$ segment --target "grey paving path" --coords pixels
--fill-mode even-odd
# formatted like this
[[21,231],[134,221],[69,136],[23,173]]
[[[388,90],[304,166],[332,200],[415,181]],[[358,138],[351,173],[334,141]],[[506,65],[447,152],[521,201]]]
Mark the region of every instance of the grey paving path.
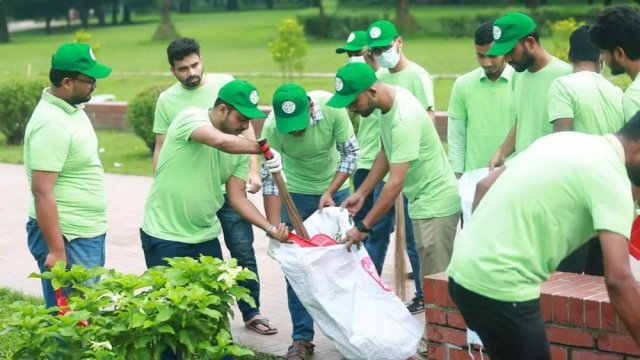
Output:
[[[26,278],[31,272],[38,271],[35,262],[27,250],[25,230],[29,193],[23,167],[19,165],[0,164],[0,286],[20,290],[28,294],[40,295],[41,291],[39,280]],[[144,203],[151,184],[151,178],[147,177],[107,174],[109,230],[107,236],[107,255],[106,266],[126,273],[141,273],[145,269],[143,256],[139,241],[138,230],[142,220]],[[232,332],[236,340],[259,351],[283,356],[290,344],[291,326],[287,307],[284,277],[276,262],[266,254],[267,240],[262,231],[255,231],[256,238],[255,245],[261,281],[261,292],[262,313],[279,327],[279,333],[271,336],[259,335],[244,328],[239,311],[232,323]],[[316,352],[314,360],[343,359],[326,337],[316,328]],[[389,261],[383,273],[383,279],[388,283],[392,283],[392,269]],[[260,195],[251,195],[250,199],[262,210],[262,200]],[[413,294],[412,282],[407,281],[407,294]],[[424,315],[420,314],[415,317],[424,323]],[[371,314],[372,326],[375,326],[375,314]],[[390,252],[387,259],[393,259],[393,253]]]

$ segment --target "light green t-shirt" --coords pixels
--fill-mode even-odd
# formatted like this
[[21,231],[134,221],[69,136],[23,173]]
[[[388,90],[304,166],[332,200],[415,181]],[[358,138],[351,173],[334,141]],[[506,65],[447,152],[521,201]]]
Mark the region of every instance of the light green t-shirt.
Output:
[[540,296],[540,284],[547,280],[564,258],[587,241],[600,230],[615,232],[629,238],[634,214],[634,206],[631,194],[631,185],[624,166],[624,151],[620,142],[612,135],[599,136],[572,132],[561,132],[541,138],[507,164],[507,168],[488,191],[456,241],[448,273],[458,284],[476,293],[500,301],[518,302],[532,300]]
[[[106,195],[103,167],[98,155],[98,141],[93,127],[82,106],[73,106],[50,94],[48,88],[43,91],[41,99],[34,110],[25,130],[24,153],[24,168],[31,189],[33,170],[59,173],[53,190],[56,201],[61,232],[68,241],[80,238],[89,238],[101,235],[107,232]],[[32,193],[29,208],[29,217],[36,218],[34,199]]]
[[551,123],[558,119],[567,118],[573,118],[573,131],[596,135],[601,135],[617,132],[624,124],[624,117],[622,109],[622,91],[599,74],[591,71],[582,71],[558,78],[552,82],[548,94],[548,118]]
[[396,73],[391,73],[389,69],[383,68],[376,73],[380,81],[392,85],[400,86],[408,90],[419,100],[423,107],[423,109],[435,109],[435,104],[433,87],[433,83],[429,74],[424,68],[413,62],[409,62],[406,68]]
[[[451,94],[448,112],[449,121],[448,126],[448,133],[449,159],[455,172],[461,173],[479,168],[486,167],[493,154],[502,143],[516,121],[513,99],[512,81],[514,70],[508,64],[495,82],[489,81],[483,68],[478,68],[456,79]],[[460,128],[455,125],[457,121],[461,121]]]
[[516,135],[515,150],[516,154],[526,149],[529,145],[542,136],[552,133],[553,128],[549,121],[547,106],[547,96],[550,85],[556,78],[573,73],[570,65],[555,57],[542,69],[532,74],[527,69],[523,72],[514,74],[514,96],[516,115],[517,119],[516,124]]
[[623,102],[625,120],[628,121],[640,110],[640,76],[636,76],[635,80],[633,81],[624,93]]
[[409,91],[401,87],[395,86],[396,95],[391,109],[385,114],[381,114],[379,122],[382,142],[384,150],[390,164],[409,163],[403,190],[409,202],[408,210],[410,219],[425,219],[448,216],[460,211],[461,207],[457,187],[457,181],[449,163],[434,125],[429,116],[420,103]]
[[248,178],[249,170],[249,156],[244,154],[231,154],[221,151],[217,151],[219,167],[219,174],[223,192],[225,194],[225,185],[228,179],[233,176],[246,182]]
[[[287,180],[287,188],[292,193],[315,195],[321,195],[329,186],[335,176],[340,155],[336,147],[336,143],[344,142],[350,139],[354,134],[353,128],[345,108],[338,109],[327,106],[326,103],[330,97],[330,92],[322,96],[309,94],[315,106],[319,106],[322,118],[315,124],[307,128],[303,136],[298,137],[285,133],[281,133],[277,130],[273,111],[266,119],[263,127],[262,136],[266,138],[271,147],[281,153],[283,162],[283,167]],[[349,182],[345,182],[339,190],[349,188]]]
[[380,135],[379,122],[380,110],[377,109],[367,117],[360,117],[357,138],[360,149],[360,155],[357,166],[358,169],[365,169],[370,170],[375,159],[380,150]]
[[213,106],[217,98],[220,88],[234,79],[233,76],[225,74],[206,74],[206,83],[195,89],[185,89],[179,81],[160,94],[155,108],[153,132],[157,134],[166,134],[170,124],[177,115],[188,107],[195,107],[208,109]]
[[143,229],[147,234],[161,239],[186,243],[200,243],[218,237],[222,231],[216,214],[224,202],[221,186],[221,169],[219,163],[218,150],[204,144],[191,140],[190,137],[194,130],[204,126],[212,126],[207,109],[191,108],[179,114],[170,125],[159,157],[157,171],[145,207]]

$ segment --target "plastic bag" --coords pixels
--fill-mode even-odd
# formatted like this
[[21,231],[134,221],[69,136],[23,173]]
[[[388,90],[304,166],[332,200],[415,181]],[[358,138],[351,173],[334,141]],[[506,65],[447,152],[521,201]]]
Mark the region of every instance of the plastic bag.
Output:
[[[337,245],[326,247],[302,248],[294,244],[280,244],[272,239],[269,253],[280,265],[294,291],[311,316],[322,331],[332,342],[340,353],[348,359],[404,360],[414,355],[423,333],[423,327],[407,310],[404,304],[378,276],[375,267],[363,246],[358,251],[354,246],[352,252],[347,252],[344,245]],[[352,225],[347,212],[335,207],[323,209],[323,213],[315,213],[304,222],[310,237],[321,232],[341,239]]]
[[471,216],[471,211],[477,183],[489,174],[489,168],[481,168],[470,171],[464,173],[459,180],[458,185],[459,192],[461,200],[463,222],[467,222]]

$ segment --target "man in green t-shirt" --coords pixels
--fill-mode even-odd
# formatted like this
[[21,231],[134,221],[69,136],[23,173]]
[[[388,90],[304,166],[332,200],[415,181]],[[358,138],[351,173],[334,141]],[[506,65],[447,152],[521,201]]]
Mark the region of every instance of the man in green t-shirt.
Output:
[[[52,57],[49,77],[51,85],[42,91],[42,97],[33,112],[25,130],[24,149],[24,166],[31,190],[27,233],[29,250],[37,262],[41,272],[47,271],[58,261],[65,262],[69,266],[76,264],[86,267],[103,266],[105,261],[105,239],[107,228],[105,183],[103,168],[98,155],[98,141],[92,125],[81,104],[89,101],[99,79],[105,78],[111,73],[111,69],[97,62],[92,49],[85,43],[68,43],[60,46]],[[56,305],[56,298],[50,280],[41,279],[42,283],[45,305],[51,307]]]
[[593,135],[574,132],[562,132],[543,137],[479,183],[476,193],[475,212],[456,241],[451,262],[447,270],[449,277],[449,293],[458,306],[468,327],[477,332],[491,359],[551,359],[550,350],[540,306],[541,285],[555,270],[562,259],[588,241],[595,233],[599,236],[604,255],[605,281],[611,303],[636,342],[640,345],[640,289],[630,269],[628,243],[635,212],[630,184],[640,185],[640,115],[636,115],[615,135]]
[[347,248],[362,241],[375,223],[389,210],[402,191],[408,200],[408,214],[413,225],[420,262],[420,279],[427,275],[443,271],[449,263],[461,207],[457,186],[457,182],[434,126],[418,100],[405,88],[386,84],[378,80],[371,68],[362,64],[348,64],[337,71],[336,78],[336,93],[327,104],[340,108],[345,107],[366,117],[377,109],[381,111],[379,122],[381,138],[381,149],[367,177],[355,193],[341,204],[353,214],[361,209],[364,199],[385,176],[389,175],[378,200],[365,217],[346,233]]
[[[299,213],[303,220],[325,207],[341,203],[350,194],[348,177],[355,171],[359,148],[352,126],[345,109],[335,109],[325,104],[332,95],[325,91],[315,91],[307,92],[299,85],[288,83],[277,88],[273,96],[273,110],[264,123],[262,135],[268,142],[271,148],[281,152],[288,190]],[[314,332],[313,320],[287,281],[288,306],[293,326],[292,343],[285,358],[290,359],[308,359],[314,348],[313,340]],[[283,221],[290,224],[288,217],[281,207],[281,200],[273,179],[263,176],[263,187],[264,205],[267,217],[272,222]],[[367,64],[358,64],[370,68]]]
[[632,82],[625,92],[623,98],[623,108],[626,121],[634,116],[640,109],[640,65],[640,14],[630,6],[623,5],[608,8],[602,12],[590,27],[590,33],[592,41],[602,52],[605,62],[613,75],[627,74]]
[[552,132],[552,127],[548,120],[547,103],[547,94],[550,84],[557,78],[571,73],[571,66],[551,55],[543,48],[540,42],[536,23],[529,16],[518,12],[512,12],[502,16],[495,21],[493,30],[494,42],[487,55],[504,55],[506,60],[516,71],[513,82],[514,88],[514,106],[516,113],[516,125],[512,128],[504,141],[489,161],[490,168],[502,165],[507,157],[513,153],[518,154],[524,150],[537,139]]
[[[216,98],[221,87],[233,80],[233,76],[222,74],[205,74],[203,68],[203,61],[200,55],[200,47],[197,41],[191,38],[180,38],[171,42],[167,48],[167,56],[171,71],[178,81],[159,95],[156,105],[153,130],[156,134],[156,145],[154,153],[154,173],[156,169],[157,160],[169,126],[179,113],[189,107],[208,109]],[[252,225],[240,217],[230,205],[225,186],[221,188],[226,200],[217,215],[221,223],[224,241],[232,257],[236,258],[239,265],[248,268],[259,276],[254,248],[253,247],[254,237]],[[243,301],[237,303],[244,321],[248,328],[262,334],[275,334],[277,330],[275,326],[262,318],[260,311],[260,281],[249,281],[242,284],[250,290],[250,295],[254,299],[255,307]],[[250,171],[247,179],[249,192],[254,193],[260,190],[261,180],[258,168],[256,155],[252,155],[248,158],[243,156],[239,157],[250,162]],[[255,140],[253,129],[251,125],[242,134],[246,139]]]
[[[600,75],[601,68],[600,51],[590,40],[588,26],[582,26],[573,32],[570,37],[570,48],[568,56],[574,67],[574,73],[556,79],[550,86],[548,96],[548,103],[549,121],[554,125],[554,132],[571,130],[594,135],[601,135],[615,133],[624,125],[624,118],[622,106],[622,91]],[[602,261],[602,253],[598,239],[594,238],[574,252],[560,263],[556,270],[566,272],[584,273],[601,276],[605,273]]]
[[448,113],[448,158],[458,178],[467,171],[485,167],[496,149],[501,143],[515,123],[515,111],[513,107],[513,68],[506,63],[503,56],[492,56],[486,55],[493,43],[493,25],[490,21],[479,25],[474,34],[476,57],[480,67],[456,79],[451,92]]

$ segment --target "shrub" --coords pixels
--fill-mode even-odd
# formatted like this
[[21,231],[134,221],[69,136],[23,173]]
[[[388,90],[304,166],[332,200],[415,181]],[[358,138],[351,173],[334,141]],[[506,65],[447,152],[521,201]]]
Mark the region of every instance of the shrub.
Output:
[[153,131],[153,125],[156,102],[161,92],[165,90],[166,86],[155,85],[139,93],[133,100],[129,102],[126,116],[129,123],[133,128],[135,133],[143,140],[152,153],[155,149],[156,135]]
[[585,22],[576,22],[574,18],[567,18],[569,19],[553,22],[550,27],[552,36],[551,40],[554,46],[554,55],[564,61],[569,62],[568,53],[570,48],[569,39],[570,35],[578,28],[586,24]]
[[[61,261],[49,272],[30,276],[51,279],[55,289],[73,286],[66,309],[44,307],[26,302],[20,302],[10,305],[13,313],[1,335],[18,332],[25,341],[17,346],[13,359],[41,359],[55,357],[65,359],[158,359],[165,350],[172,349],[183,359],[201,358],[219,359],[226,355],[252,355],[251,351],[232,344],[229,327],[228,316],[233,314],[232,307],[237,298],[253,303],[248,290],[238,285],[238,281],[257,278],[250,270],[238,267],[235,259],[224,261],[202,255],[199,260],[188,258],[174,258],[169,260],[170,266],[155,267],[147,270],[142,275],[124,274],[101,268],[86,269],[74,264],[69,271]],[[85,281],[100,274],[104,276],[97,284],[87,287],[80,285]],[[60,315],[51,313],[58,310]]]
[[0,130],[6,138],[6,144],[18,145],[23,143],[26,126],[31,115],[41,96],[43,88],[47,85],[42,81],[34,80],[18,80],[16,79],[0,84]]
[[302,16],[298,17],[299,21],[303,24],[305,32],[309,36],[321,39],[334,39],[344,41],[354,29],[366,30],[372,22],[380,19],[380,16],[367,15],[349,16],[327,15],[324,16],[316,15],[314,16]]
[[302,72],[304,65],[303,59],[306,55],[308,46],[304,33],[303,28],[295,19],[284,19],[277,28],[277,35],[275,39],[268,44],[273,60],[279,64],[284,75],[291,82],[293,71]]
[[79,29],[74,35],[74,40],[72,41],[79,43],[87,43],[91,48],[94,53],[98,52],[101,46],[99,43],[96,43],[91,41],[92,37],[91,33],[88,32],[84,29]]

